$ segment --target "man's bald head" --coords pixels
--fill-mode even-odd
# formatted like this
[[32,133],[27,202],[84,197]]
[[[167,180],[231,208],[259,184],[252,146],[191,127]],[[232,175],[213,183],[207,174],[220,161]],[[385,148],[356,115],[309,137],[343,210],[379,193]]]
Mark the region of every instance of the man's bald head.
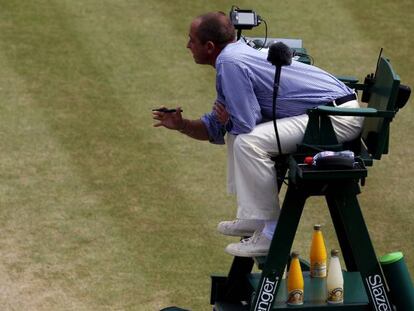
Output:
[[223,47],[228,44],[235,41],[235,29],[230,19],[222,12],[210,12],[199,16],[192,22],[198,24],[196,34],[201,43],[205,43],[209,41],[213,42],[217,47],[225,48]]

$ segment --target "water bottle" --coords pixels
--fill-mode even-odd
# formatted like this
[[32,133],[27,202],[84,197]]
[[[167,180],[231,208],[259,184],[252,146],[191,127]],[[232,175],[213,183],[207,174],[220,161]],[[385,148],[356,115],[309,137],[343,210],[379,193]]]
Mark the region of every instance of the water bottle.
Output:
[[326,282],[327,286],[327,300],[328,304],[336,304],[343,303],[344,295],[344,281],[340,261],[338,256],[339,252],[338,250],[332,250],[328,270],[327,278]]

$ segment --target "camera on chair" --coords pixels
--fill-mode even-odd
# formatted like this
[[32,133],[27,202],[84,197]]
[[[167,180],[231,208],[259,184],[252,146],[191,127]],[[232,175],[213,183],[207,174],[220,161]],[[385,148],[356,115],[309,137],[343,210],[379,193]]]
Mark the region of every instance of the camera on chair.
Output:
[[232,23],[236,29],[251,29],[259,25],[261,21],[259,16],[257,15],[255,11],[251,10],[247,10],[236,8],[232,8],[230,12],[230,18]]

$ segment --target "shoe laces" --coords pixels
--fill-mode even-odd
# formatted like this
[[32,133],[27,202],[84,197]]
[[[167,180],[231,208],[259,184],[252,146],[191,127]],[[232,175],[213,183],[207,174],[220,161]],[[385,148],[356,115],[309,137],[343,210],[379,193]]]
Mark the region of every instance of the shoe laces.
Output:
[[253,244],[257,243],[257,242],[261,236],[261,231],[258,231],[258,230],[254,232],[253,236],[243,239],[242,239],[240,243],[245,244],[245,243],[249,243]]

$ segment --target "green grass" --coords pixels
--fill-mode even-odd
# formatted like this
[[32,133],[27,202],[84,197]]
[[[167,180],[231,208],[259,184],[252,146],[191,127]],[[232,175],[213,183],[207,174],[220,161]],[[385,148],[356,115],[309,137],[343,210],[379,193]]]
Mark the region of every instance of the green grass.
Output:
[[[213,272],[227,272],[231,258],[222,251],[225,245],[235,239],[220,237],[214,230],[218,221],[235,217],[235,201],[225,194],[225,148],[190,140],[175,133],[153,128],[150,109],[159,105],[182,106],[187,117],[194,118],[209,110],[214,100],[214,72],[211,68],[195,65],[186,47],[188,25],[193,17],[206,11],[219,9],[227,12],[233,1],[156,1],[102,0],[30,1],[0,0],[0,304],[3,310],[156,310],[169,305],[179,305],[196,310],[209,310],[209,275]],[[301,38],[317,65],[334,73],[355,75],[361,78],[374,70],[380,46],[384,49],[405,84],[414,86],[411,31],[413,27],[414,4],[410,1],[290,1],[286,3],[267,1],[238,1],[237,6],[255,9],[269,23],[269,36]],[[411,210],[414,197],[411,183],[413,172],[413,108],[409,104],[392,124],[391,153],[375,165],[360,196],[360,200],[377,254],[401,249],[414,276],[413,216]],[[323,201],[313,199],[306,208],[294,246],[303,254],[308,253],[312,223],[324,223],[328,248],[336,247],[337,243]],[[246,34],[264,35],[264,28],[260,27]]]

